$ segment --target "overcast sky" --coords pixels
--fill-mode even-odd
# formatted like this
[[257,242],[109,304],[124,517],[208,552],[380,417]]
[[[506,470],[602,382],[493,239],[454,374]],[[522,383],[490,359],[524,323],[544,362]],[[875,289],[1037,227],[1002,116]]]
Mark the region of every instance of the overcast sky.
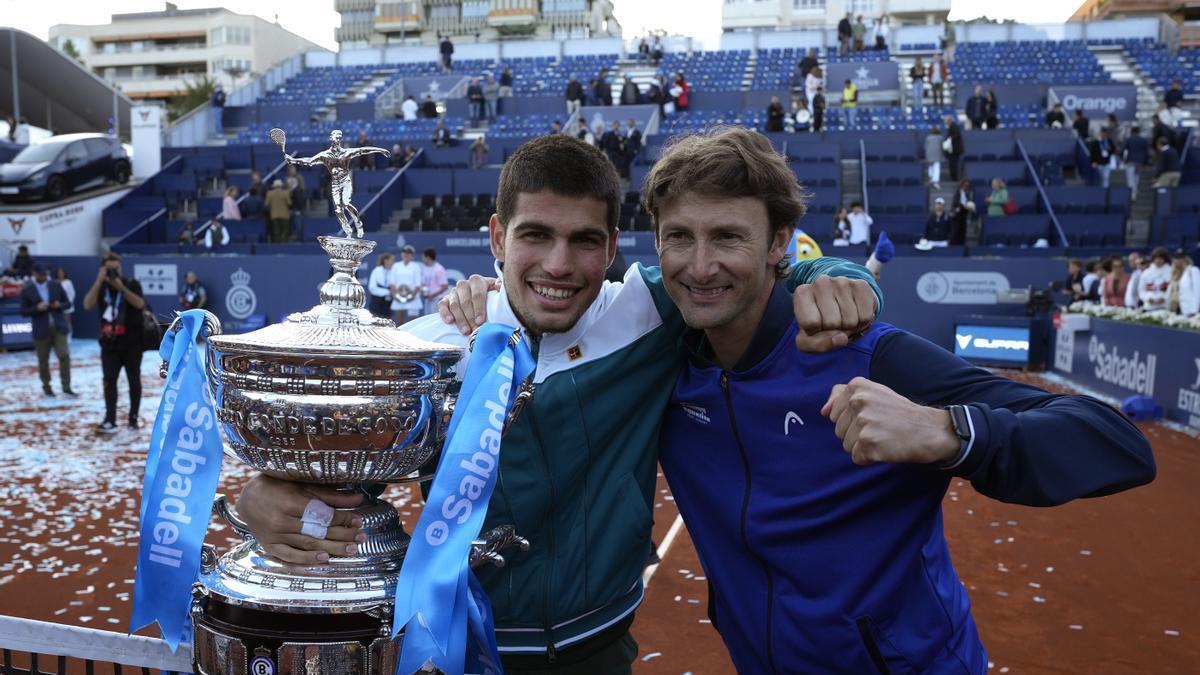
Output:
[[[672,32],[700,38],[707,48],[717,48],[719,35],[722,0],[613,0],[617,17],[628,38],[652,29],[666,29]],[[86,24],[106,24],[114,13],[157,11],[164,9],[163,0],[0,0],[0,16],[4,25],[17,27],[43,39],[47,38],[49,27],[59,23]],[[282,26],[328,49],[337,49],[333,31],[340,21],[332,0],[177,0],[176,4],[182,9],[223,6],[235,12],[256,15],[272,21],[277,17]],[[1028,23],[1062,22],[1081,4],[1081,0],[952,0],[951,19],[966,20],[985,14],[994,18],[1009,18]]]

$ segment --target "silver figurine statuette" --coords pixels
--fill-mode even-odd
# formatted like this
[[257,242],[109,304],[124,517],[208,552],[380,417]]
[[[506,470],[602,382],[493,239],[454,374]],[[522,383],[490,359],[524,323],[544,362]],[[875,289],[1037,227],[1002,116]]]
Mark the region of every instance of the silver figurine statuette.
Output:
[[[454,369],[462,354],[460,347],[423,341],[397,329],[390,320],[375,317],[363,308],[366,292],[353,274],[376,242],[352,237],[319,237],[320,245],[329,253],[334,274],[319,289],[320,304],[276,324],[242,335],[223,335],[216,316],[207,315],[206,375],[215,401],[226,453],[266,474],[283,480],[326,485],[366,495],[364,504],[352,510],[361,517],[367,537],[355,554],[314,566],[290,565],[267,555],[222,496],[213,508],[244,540],[221,557],[212,545],[204,545],[200,580],[193,589],[194,656],[196,672],[202,675],[235,675],[273,673],[347,673],[392,675],[399,656],[399,639],[390,638],[395,585],[409,541],[394,507],[365,490],[366,485],[429,480],[436,468],[458,387]],[[332,148],[299,163],[323,163],[332,173],[339,217],[346,234],[362,229],[350,203],[349,159],[367,149],[342,150],[334,131]],[[474,543],[469,559],[472,565],[504,565],[503,548],[529,546],[510,526],[485,531]],[[532,393],[526,385],[514,405],[509,422]],[[284,137],[272,131],[272,138],[283,147]]]
[[368,146],[353,148],[347,148],[342,145],[342,130],[333,130],[330,134],[330,147],[314,156],[306,158],[298,158],[286,153],[286,135],[282,129],[274,128],[269,131],[269,138],[279,146],[289,164],[307,167],[322,165],[329,171],[331,179],[334,214],[347,237],[363,237],[364,232],[357,208],[351,203],[353,182],[350,166],[352,160],[358,157],[375,153],[390,157],[390,152],[386,149]]

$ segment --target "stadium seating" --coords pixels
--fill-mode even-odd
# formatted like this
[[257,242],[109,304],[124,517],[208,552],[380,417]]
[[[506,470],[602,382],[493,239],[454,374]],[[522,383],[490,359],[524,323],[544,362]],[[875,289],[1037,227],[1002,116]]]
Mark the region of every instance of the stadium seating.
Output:
[[1110,77],[1083,41],[1013,41],[992,43],[974,42],[959,44],[956,49],[953,76],[955,82],[1068,84],[1099,84],[1112,82]]
[[736,51],[701,51],[690,54],[673,52],[666,54],[660,64],[658,73],[672,80],[678,72],[683,72],[691,91],[736,91],[741,89],[746,68],[750,55],[749,49]]

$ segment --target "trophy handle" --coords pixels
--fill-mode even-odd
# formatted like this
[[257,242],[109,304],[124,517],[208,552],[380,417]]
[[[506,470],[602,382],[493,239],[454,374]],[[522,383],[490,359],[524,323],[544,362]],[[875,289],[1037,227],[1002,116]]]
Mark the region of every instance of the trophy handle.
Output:
[[[214,314],[206,310],[200,310],[204,312],[202,339],[206,341],[208,337],[222,334],[222,327],[219,318]],[[165,332],[173,333],[177,333],[182,327],[180,319],[178,312],[174,319]],[[165,359],[161,362],[159,372],[160,378],[166,379],[169,366],[169,362]],[[215,382],[211,377],[217,373],[212,371],[212,364],[210,364],[208,370],[210,386]]]
[[469,565],[474,569],[490,563],[497,567],[504,567],[506,562],[500,551],[514,546],[523,551],[529,551],[530,543],[524,538],[517,535],[513,526],[509,525],[502,525],[483,533],[480,538],[473,541],[469,555]]
[[254,539],[249,527],[236,513],[229,504],[225,495],[218,495],[214,500],[212,509],[214,514],[218,516],[234,529],[237,534],[245,541],[250,541]]

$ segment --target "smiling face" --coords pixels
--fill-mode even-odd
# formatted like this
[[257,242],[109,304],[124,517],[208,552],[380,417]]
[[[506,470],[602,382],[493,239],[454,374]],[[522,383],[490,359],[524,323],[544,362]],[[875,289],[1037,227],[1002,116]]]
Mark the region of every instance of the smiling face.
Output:
[[657,242],[665,287],[690,327],[705,330],[714,342],[718,336],[747,337],[753,334],[776,279],[776,266],[784,257],[794,228],[784,226],[771,235],[767,209],[763,200],[755,197],[711,198],[689,191],[662,207]]
[[572,197],[544,191],[536,193],[519,192],[513,214],[506,225],[501,225],[498,215],[493,215],[489,223],[492,250],[497,260],[503,263],[503,285],[511,306],[524,327],[535,334],[564,332],[572,328],[598,295],[607,269],[615,256],[617,243],[616,232],[610,233],[608,227],[608,206],[604,201],[591,197]]

